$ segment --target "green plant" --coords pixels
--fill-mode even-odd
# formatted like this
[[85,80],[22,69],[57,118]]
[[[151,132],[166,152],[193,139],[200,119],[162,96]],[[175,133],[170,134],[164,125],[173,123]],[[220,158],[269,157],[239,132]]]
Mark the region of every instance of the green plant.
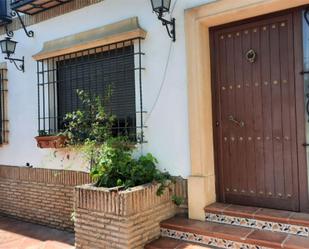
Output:
[[172,200],[176,206],[179,206],[183,204],[184,202],[184,198],[181,196],[173,195],[172,198]]
[[110,188],[117,187],[127,189],[132,187],[149,183],[158,183],[159,187],[157,191],[157,195],[162,195],[165,189],[169,187],[173,180],[168,172],[162,172],[156,167],[157,161],[151,154],[144,155],[136,159],[133,156],[135,146],[124,136],[113,137],[111,133],[112,127],[115,120],[115,116],[111,115],[106,108],[110,94],[102,100],[98,97],[91,99],[89,95],[83,91],[76,91],[84,106],[83,110],[80,110],[67,114],[64,120],[65,124],[65,131],[62,133],[68,137],[69,145],[82,151],[86,158],[90,163],[91,170],[90,174],[97,187],[105,187]]
[[89,158],[92,158],[93,168],[92,166],[91,175],[92,179],[96,182],[96,187],[107,187],[109,188],[118,186],[127,189],[132,187],[149,183],[157,183],[160,185],[157,192],[158,195],[162,195],[164,191],[172,182],[172,178],[169,173],[160,171],[156,166],[157,160],[150,154],[143,156],[141,156],[137,159],[133,158],[133,149],[131,146],[127,146],[127,139],[120,137],[116,138],[111,138],[99,147],[93,147],[90,149],[91,146],[87,148]]
[[66,114],[64,121],[64,126],[65,128],[63,134],[68,137],[69,144],[74,146],[77,145],[82,145],[89,141],[93,141],[97,144],[100,144],[107,140],[111,135],[112,126],[115,120],[115,116],[111,115],[106,109],[107,104],[110,97],[110,93],[103,99],[98,96],[92,98],[85,92],[81,90],[77,90],[77,94],[83,105],[83,109],[75,111],[71,113]]

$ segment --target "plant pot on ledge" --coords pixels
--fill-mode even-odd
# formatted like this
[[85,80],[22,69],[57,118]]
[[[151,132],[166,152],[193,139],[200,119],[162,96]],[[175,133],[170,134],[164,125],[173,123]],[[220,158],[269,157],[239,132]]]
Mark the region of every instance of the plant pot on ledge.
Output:
[[50,136],[44,135],[46,136],[39,136],[35,137],[37,144],[38,147],[43,149],[46,148],[52,148],[56,149],[65,147],[68,139],[67,138],[66,136],[60,135]]

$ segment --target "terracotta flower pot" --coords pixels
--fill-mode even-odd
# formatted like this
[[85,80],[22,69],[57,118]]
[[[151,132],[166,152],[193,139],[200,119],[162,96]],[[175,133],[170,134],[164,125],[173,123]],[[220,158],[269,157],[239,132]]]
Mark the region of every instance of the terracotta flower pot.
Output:
[[66,136],[59,135],[57,136],[39,136],[35,137],[35,138],[37,142],[37,146],[40,148],[53,148],[57,149],[58,148],[62,148],[66,146],[67,138]]

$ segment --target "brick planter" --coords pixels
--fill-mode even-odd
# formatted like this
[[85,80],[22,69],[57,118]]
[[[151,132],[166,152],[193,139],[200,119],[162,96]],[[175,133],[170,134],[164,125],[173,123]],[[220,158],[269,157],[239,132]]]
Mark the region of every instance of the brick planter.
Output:
[[160,236],[159,222],[175,215],[177,209],[171,200],[174,191],[166,190],[162,196],[157,196],[156,193],[158,186],[150,184],[132,188],[131,190],[115,192],[105,188],[97,188],[91,185],[80,186],[75,188],[75,217],[76,249],[83,249],[137,249],[141,248],[150,241]]

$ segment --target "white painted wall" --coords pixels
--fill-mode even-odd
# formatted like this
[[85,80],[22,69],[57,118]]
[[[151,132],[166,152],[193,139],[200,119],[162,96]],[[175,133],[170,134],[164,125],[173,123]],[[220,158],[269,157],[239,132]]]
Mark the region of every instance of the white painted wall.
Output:
[[[66,151],[43,150],[37,148],[34,138],[37,134],[37,107],[37,92],[36,63],[31,57],[41,50],[44,42],[91,29],[132,17],[138,16],[141,27],[148,32],[147,39],[142,43],[143,50],[146,54],[143,58],[143,66],[147,69],[143,74],[143,93],[144,109],[149,112],[153,107],[160,90],[171,42],[164,28],[152,12],[150,0],[105,0],[105,1],[37,24],[30,27],[35,33],[35,38],[27,38],[23,30],[16,31],[14,38],[18,43],[15,57],[25,56],[25,73],[18,72],[12,64],[8,64],[9,93],[8,102],[8,112],[10,124],[9,144],[0,148],[0,164],[24,166],[28,162],[36,167],[66,168],[77,169],[82,166],[73,154],[68,161]],[[142,153],[150,152],[158,158],[161,168],[167,170],[174,175],[180,175],[186,178],[190,173],[189,132],[188,125],[187,80],[184,23],[184,10],[199,5],[209,2],[211,0],[173,0],[172,5],[177,1],[173,15],[176,19],[177,25],[177,41],[171,45],[171,54],[166,78],[157,102],[151,114],[146,115],[147,122],[146,137],[148,143],[143,145]],[[4,61],[2,55],[0,60]]]

